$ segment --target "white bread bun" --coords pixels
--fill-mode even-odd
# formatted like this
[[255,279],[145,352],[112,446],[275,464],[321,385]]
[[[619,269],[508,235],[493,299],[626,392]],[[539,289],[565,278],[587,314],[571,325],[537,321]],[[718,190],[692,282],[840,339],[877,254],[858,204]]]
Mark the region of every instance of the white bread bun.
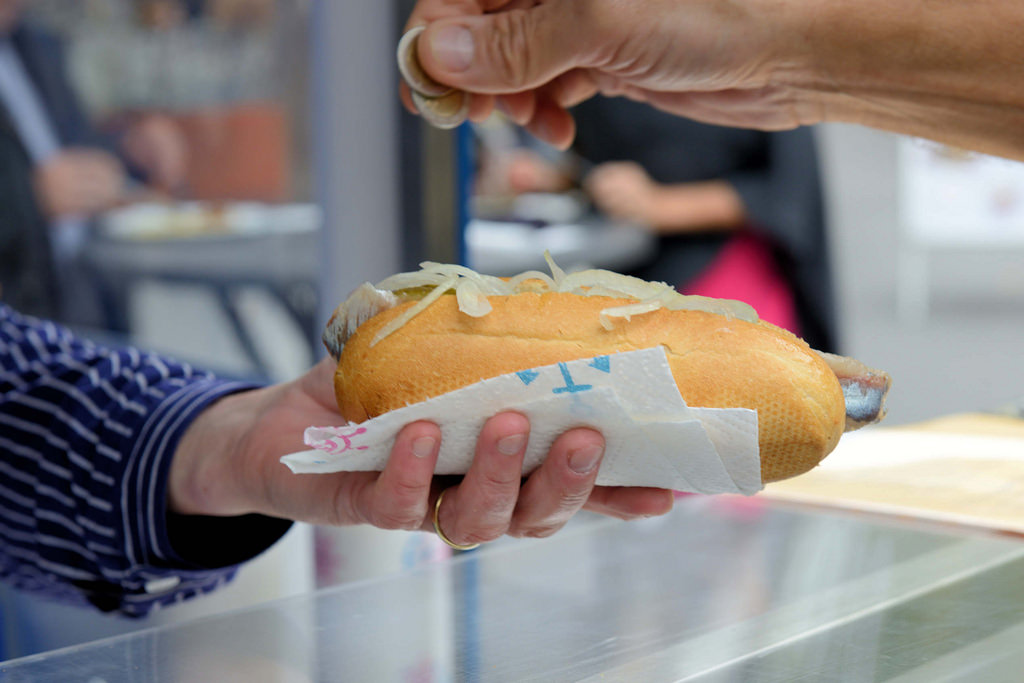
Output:
[[406,302],[379,313],[360,324],[344,342],[333,384],[342,414],[355,423],[501,374],[560,362],[663,345],[673,376],[686,403],[694,407],[745,408],[757,410],[762,478],[764,483],[795,476],[813,468],[835,447],[845,428],[846,409],[838,378],[821,356],[795,335],[765,322],[750,322],[708,312],[661,309],[610,321],[610,330],[601,324],[601,311],[636,300],[556,292],[530,293],[486,297],[493,310],[477,318],[462,313],[454,295],[441,296],[395,331],[374,343],[378,332],[415,303]]

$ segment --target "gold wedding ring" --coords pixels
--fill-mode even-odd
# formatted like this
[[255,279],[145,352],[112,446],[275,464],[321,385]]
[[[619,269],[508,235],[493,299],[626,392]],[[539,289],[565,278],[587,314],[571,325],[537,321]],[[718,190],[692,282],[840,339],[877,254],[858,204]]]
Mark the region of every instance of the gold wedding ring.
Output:
[[433,525],[437,536],[446,544],[453,549],[461,551],[471,550],[480,546],[480,543],[464,544],[466,545],[458,544],[449,539],[442,530],[439,523],[439,510],[444,496],[447,489],[440,493],[435,503],[433,514]]
[[423,25],[408,30],[399,41],[396,54],[398,67],[403,79],[410,88],[412,101],[416,109],[427,122],[436,127],[444,129],[455,128],[468,119],[470,95],[462,91],[453,89],[432,79],[422,68],[417,55],[417,45],[419,36],[426,29]]

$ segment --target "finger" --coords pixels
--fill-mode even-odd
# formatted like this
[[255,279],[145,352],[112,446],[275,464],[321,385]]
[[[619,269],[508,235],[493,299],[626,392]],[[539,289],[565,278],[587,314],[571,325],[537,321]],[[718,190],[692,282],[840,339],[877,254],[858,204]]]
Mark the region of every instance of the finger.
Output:
[[530,9],[540,4],[545,0],[507,0],[506,2],[500,3],[500,9],[503,11],[507,11],[519,9]]
[[[439,19],[481,15],[485,12],[497,7],[504,3],[499,0],[420,0],[410,14],[403,30],[403,34],[415,27],[426,25]],[[409,87],[405,82],[399,82],[399,95],[404,106],[411,114],[420,115],[412,101]]]
[[[471,122],[480,123],[486,120],[491,114],[494,108],[494,97],[486,94],[465,94],[468,99],[468,110],[466,116]],[[399,84],[399,95],[403,105],[411,114],[417,115],[421,113],[413,98],[412,90],[416,83],[411,81],[401,80]],[[400,64],[405,58],[401,53],[398,57]],[[429,78],[421,74],[419,78],[429,81]],[[447,87],[439,83],[432,84],[443,88]],[[403,51],[401,42],[398,50]]]
[[608,184],[607,180],[610,170],[605,163],[593,170],[585,177],[583,182],[585,187],[590,190],[596,192],[602,191]]
[[563,527],[573,515],[581,509],[589,498],[595,482],[604,450],[604,440],[600,433],[590,429],[576,429],[563,434],[557,439],[544,463],[529,478],[523,486],[509,532],[512,536],[546,537]]
[[598,487],[594,488],[588,501],[584,506],[586,510],[621,519],[631,519],[658,516],[671,512],[674,501],[674,494],[669,490],[640,487]]
[[481,431],[473,461],[462,482],[446,494],[438,513],[438,522],[447,537],[457,545],[490,542],[506,533],[515,508],[521,480],[522,464],[529,436],[529,421],[521,414],[509,412],[491,417]]
[[533,91],[527,91],[527,92],[498,96],[496,103],[497,108],[509,118],[513,122],[521,126],[530,122],[534,115],[536,106],[536,99]]
[[526,129],[537,138],[563,151],[569,148],[575,136],[576,126],[572,115],[566,110],[545,97],[538,97],[533,119],[526,125]]
[[416,26],[425,25],[440,19],[479,15],[499,9],[508,4],[510,0],[419,0],[410,14],[405,26],[406,31]]
[[405,427],[397,436],[387,464],[372,488],[363,498],[363,518],[371,524],[383,529],[421,529],[428,514],[432,480],[440,442],[440,429],[430,422],[416,422]]
[[467,95],[470,97],[469,106],[468,119],[475,123],[481,123],[487,119],[493,111],[495,106],[495,96],[480,94]]
[[401,101],[403,105],[409,113],[416,115],[420,114],[419,113],[412,100],[410,87],[403,81],[399,83],[399,93]]
[[528,9],[517,9],[479,16],[464,16],[454,19],[441,19],[429,24],[418,42],[418,55],[423,68],[435,79],[463,90],[501,94],[519,92],[540,86],[581,65],[580,56],[590,52],[585,42],[591,35],[576,17],[562,16],[571,10],[568,3],[547,3]]
[[545,87],[549,97],[563,108],[569,109],[594,96],[598,92],[598,88],[589,70],[581,69],[575,69],[559,76]]
[[[420,26],[425,26],[438,19],[478,15],[486,11],[488,5],[497,4],[486,0],[419,0],[410,15],[402,34]],[[401,82],[398,86],[398,94],[402,103],[411,114],[420,115],[415,106],[408,84]]]

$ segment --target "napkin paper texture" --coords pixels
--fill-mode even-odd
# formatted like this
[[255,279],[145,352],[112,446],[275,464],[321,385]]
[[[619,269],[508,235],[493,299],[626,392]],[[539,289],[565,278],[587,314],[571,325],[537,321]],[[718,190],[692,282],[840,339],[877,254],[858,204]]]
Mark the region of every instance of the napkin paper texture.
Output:
[[516,410],[530,418],[531,432],[523,469],[525,475],[541,463],[557,436],[572,427],[590,426],[604,433],[607,448],[596,480],[599,485],[648,486],[706,494],[727,493],[753,494],[762,489],[756,411],[745,409],[714,409],[687,406],[680,395],[662,348],[652,348],[568,362],[502,375],[368,420],[339,427],[309,427],[305,434],[306,444],[314,449],[285,456],[281,460],[296,473],[320,473],[384,469],[395,436],[403,426],[421,419],[437,423],[443,433],[436,474],[464,474],[469,468],[479,432],[487,418],[502,410]]

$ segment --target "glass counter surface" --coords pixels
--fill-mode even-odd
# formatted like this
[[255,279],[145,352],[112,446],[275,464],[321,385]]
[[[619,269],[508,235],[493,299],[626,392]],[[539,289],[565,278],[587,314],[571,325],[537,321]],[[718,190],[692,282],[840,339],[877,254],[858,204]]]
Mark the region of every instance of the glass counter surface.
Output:
[[344,585],[190,623],[158,628],[0,664],[0,681],[111,683],[126,681],[404,681],[743,681],[1024,681],[1024,543],[1014,539],[941,532],[875,519],[787,507],[751,498],[680,499],[675,511],[666,517],[629,523],[591,517],[546,540],[507,540],[407,574]]

